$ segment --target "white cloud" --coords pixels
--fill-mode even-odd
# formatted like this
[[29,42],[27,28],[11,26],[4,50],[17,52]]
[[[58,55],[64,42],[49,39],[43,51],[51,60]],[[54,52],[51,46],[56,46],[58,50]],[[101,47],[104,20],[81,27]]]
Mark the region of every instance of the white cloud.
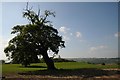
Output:
[[102,45],[97,48],[103,49],[107,48],[107,46]]
[[90,51],[94,52],[93,51],[97,50],[97,48],[96,47],[92,47],[91,46]]
[[64,35],[63,38],[63,40],[67,41],[71,39],[69,37]]
[[64,42],[65,41],[69,41],[70,39],[69,35],[72,35],[72,33],[67,32],[71,29],[66,27],[62,26],[64,27],[61,27],[57,30],[60,30],[58,31],[64,34],[62,35],[63,37]]
[[120,32],[118,32],[113,35],[118,38],[119,36],[120,38]]
[[74,33],[70,33],[71,37],[73,34]]
[[8,41],[3,39],[3,38],[0,37],[0,59],[5,59],[4,49],[7,45]]
[[62,26],[64,27],[60,27],[59,29],[59,32],[61,32],[65,34],[65,32],[66,34],[68,30],[71,30],[69,28]]
[[115,33],[114,36],[117,37],[118,37],[118,33]]
[[90,52],[94,52],[100,50],[106,49],[107,47],[108,46],[100,45],[102,46],[90,47]]
[[81,38],[82,36],[81,32],[76,32],[76,37]]
[[0,60],[3,59],[7,59],[4,52],[4,48],[8,46],[9,39],[10,40],[16,35],[12,35],[10,38],[6,39],[5,39],[0,36]]

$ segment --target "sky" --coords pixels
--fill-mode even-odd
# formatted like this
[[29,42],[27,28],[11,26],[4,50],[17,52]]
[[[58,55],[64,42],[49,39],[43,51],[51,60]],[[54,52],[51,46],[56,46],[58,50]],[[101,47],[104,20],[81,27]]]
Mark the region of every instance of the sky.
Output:
[[[118,27],[118,3],[116,2],[29,2],[29,6],[36,12],[37,12],[39,8],[41,10],[41,14],[43,14],[45,10],[48,10],[55,11],[56,15],[56,17],[55,18],[51,16],[48,19],[53,22],[52,23],[57,30],[59,31],[59,35],[61,35],[62,36],[64,41],[65,41],[65,45],[66,47],[62,49],[60,49],[59,54],[62,58],[111,58],[118,57],[118,40],[119,36]],[[7,45],[8,41],[14,37],[15,36],[11,34],[12,29],[15,25],[28,24],[28,20],[22,17],[22,12],[23,12],[26,5],[26,2],[3,2],[1,8],[2,6],[2,10],[0,10],[0,13],[2,13],[2,34],[0,38],[1,45],[0,50],[0,59],[6,59],[5,54],[3,51],[4,49]],[[52,53],[49,53],[49,56],[52,56]]]

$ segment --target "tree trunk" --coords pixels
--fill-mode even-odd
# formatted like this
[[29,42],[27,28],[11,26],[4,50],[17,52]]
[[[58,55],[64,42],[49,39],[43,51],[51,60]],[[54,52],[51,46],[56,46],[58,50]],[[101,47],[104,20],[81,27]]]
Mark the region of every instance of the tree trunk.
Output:
[[50,70],[55,70],[57,68],[55,68],[53,60],[50,58],[49,57],[47,53],[47,51],[43,54],[42,55],[43,57],[45,62],[47,65],[47,69]]

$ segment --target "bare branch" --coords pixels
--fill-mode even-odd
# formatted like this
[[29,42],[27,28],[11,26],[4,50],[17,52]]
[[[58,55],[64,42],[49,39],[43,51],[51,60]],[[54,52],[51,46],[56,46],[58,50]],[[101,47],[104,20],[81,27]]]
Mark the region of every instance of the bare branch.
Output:
[[40,8],[38,11],[38,14],[37,14],[39,18],[40,12]]
[[28,10],[28,3],[27,1],[26,10]]

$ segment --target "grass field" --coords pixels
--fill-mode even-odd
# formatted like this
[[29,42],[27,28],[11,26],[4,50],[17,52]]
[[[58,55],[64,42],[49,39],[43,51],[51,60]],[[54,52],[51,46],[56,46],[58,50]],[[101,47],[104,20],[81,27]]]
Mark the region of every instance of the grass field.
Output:
[[[45,63],[38,63],[32,64],[28,67],[22,67],[21,64],[3,64],[2,66],[2,70],[3,80],[107,80],[105,79],[110,80],[119,80],[120,74],[120,70],[117,68],[120,67],[116,64],[108,64],[104,65],[98,64],[90,64],[83,62],[56,62],[55,65],[57,69],[58,70],[47,70],[47,67]],[[109,70],[104,70],[107,69]]]
[[[118,68],[118,65],[114,64],[103,65],[99,64],[90,64],[83,62],[58,62],[60,63],[55,63],[55,65],[57,68],[58,69],[76,69],[91,68],[103,69]],[[48,69],[46,68],[46,64],[44,63],[34,63],[36,64],[31,64],[31,66],[26,68],[21,66],[21,64],[3,64],[2,67],[2,71],[3,75],[6,74],[15,73],[29,71],[44,70]]]

